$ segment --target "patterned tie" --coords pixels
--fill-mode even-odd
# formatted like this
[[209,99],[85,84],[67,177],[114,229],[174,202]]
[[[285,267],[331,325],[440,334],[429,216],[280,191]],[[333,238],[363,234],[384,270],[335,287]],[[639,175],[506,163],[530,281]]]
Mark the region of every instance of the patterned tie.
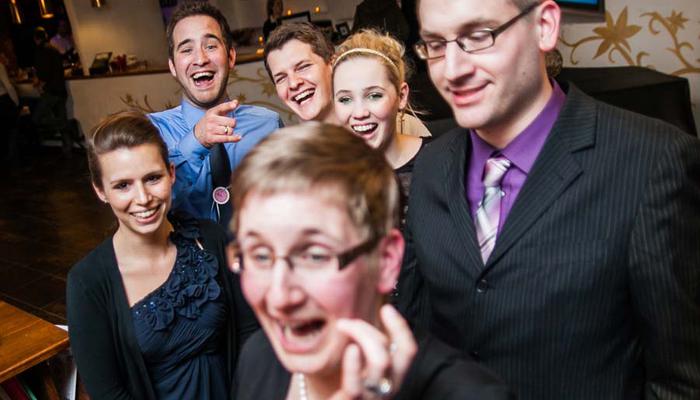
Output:
[[495,245],[500,216],[501,200],[503,193],[501,189],[501,182],[505,174],[511,165],[510,161],[504,157],[500,156],[499,157],[489,158],[485,164],[484,171],[483,183],[485,187],[484,195],[476,211],[476,232],[482,258],[485,264]]

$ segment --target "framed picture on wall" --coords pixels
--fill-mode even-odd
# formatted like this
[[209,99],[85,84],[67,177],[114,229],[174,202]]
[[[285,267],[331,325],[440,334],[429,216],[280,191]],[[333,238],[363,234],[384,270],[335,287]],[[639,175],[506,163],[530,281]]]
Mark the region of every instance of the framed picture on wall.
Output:
[[311,22],[311,15],[309,11],[303,11],[305,12],[300,12],[288,15],[283,16],[279,18],[282,24],[289,23]]
[[336,30],[339,34],[340,36],[345,37],[349,36],[350,32],[350,30],[349,26],[347,22],[343,22],[336,25]]

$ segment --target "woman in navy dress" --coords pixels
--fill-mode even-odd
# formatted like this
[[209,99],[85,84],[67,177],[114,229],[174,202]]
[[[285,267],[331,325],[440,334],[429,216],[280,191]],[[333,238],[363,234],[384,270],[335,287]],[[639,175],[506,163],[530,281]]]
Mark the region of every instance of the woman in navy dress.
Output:
[[67,308],[71,345],[81,377],[92,399],[221,399],[230,397],[230,384],[240,344],[258,325],[241,295],[237,278],[227,271],[225,259],[225,235],[217,224],[170,213],[172,186],[175,182],[175,168],[168,161],[167,149],[157,130],[144,115],[133,112],[111,115],[96,127],[89,141],[88,158],[93,188],[100,199],[110,206],[118,222],[118,230],[73,267],[68,277]]

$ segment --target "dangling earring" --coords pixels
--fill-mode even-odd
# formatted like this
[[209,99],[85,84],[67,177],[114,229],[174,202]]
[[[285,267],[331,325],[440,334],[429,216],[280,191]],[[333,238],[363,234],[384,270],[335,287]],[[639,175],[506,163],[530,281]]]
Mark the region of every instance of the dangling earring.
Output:
[[401,109],[400,110],[401,114],[400,119],[400,125],[399,134],[402,135],[404,134],[404,129],[405,113],[405,109],[403,108]]

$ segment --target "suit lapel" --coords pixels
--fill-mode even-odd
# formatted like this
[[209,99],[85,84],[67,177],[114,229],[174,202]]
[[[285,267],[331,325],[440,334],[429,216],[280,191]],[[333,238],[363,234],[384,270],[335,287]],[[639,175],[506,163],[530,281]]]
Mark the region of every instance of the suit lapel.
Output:
[[497,240],[495,247],[486,265],[486,269],[491,268],[522,236],[534,222],[538,220],[549,207],[577,178],[582,172],[581,167],[574,158],[572,153],[593,145],[595,141],[596,106],[593,101],[574,87],[570,88],[565,104],[551,132],[522,188]]
[[470,151],[471,144],[467,131],[461,130],[453,139],[449,149],[451,155],[444,160],[444,188],[449,209],[457,231],[457,236],[461,238],[460,242],[466,251],[467,263],[473,267],[474,272],[480,272],[483,261],[479,252],[475,229],[466,196],[465,179],[465,173],[467,162],[466,158]]

